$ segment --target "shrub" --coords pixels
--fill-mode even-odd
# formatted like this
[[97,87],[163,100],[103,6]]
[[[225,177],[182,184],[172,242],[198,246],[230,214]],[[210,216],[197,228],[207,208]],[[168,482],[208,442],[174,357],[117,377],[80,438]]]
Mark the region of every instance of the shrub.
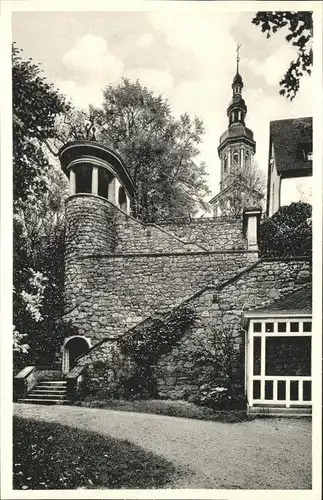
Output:
[[209,408],[221,410],[224,409],[245,409],[245,401],[241,394],[231,390],[223,384],[215,386],[210,383],[208,384],[203,384],[199,389],[198,393],[195,397],[193,401],[196,404],[200,406],[205,406]]
[[311,256],[312,252],[312,227],[311,222],[312,212],[312,208],[310,204],[301,202],[297,202],[280,208],[272,217],[264,219],[259,229],[259,244],[260,254],[265,257]]

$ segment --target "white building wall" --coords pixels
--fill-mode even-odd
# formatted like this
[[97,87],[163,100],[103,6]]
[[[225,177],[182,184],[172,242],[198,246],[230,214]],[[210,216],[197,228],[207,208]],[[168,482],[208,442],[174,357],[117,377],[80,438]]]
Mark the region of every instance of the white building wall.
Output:
[[294,202],[298,202],[298,201],[310,203],[312,202],[312,190],[313,180],[311,176],[309,177],[302,177],[287,179],[282,179],[281,184],[281,206],[288,205]]
[[269,198],[269,216],[272,216],[278,209],[280,205],[280,185],[281,181],[280,177],[277,172],[275,161],[275,157],[274,153],[273,144],[272,146],[270,158],[271,170],[270,182],[270,186],[269,193],[266,194]]

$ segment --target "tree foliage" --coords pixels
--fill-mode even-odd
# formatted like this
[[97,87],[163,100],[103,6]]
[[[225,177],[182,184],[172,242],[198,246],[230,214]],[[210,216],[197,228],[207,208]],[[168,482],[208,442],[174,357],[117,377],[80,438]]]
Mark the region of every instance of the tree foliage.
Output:
[[176,119],[172,116],[168,102],[142,86],[138,81],[134,83],[124,79],[117,87],[109,86],[104,91],[103,109],[90,109],[89,123],[94,116],[95,124],[95,138],[104,144],[115,149],[121,154],[136,186],[136,195],[133,205],[133,215],[145,221],[155,222],[161,219],[181,216],[195,213],[200,206],[204,206],[204,198],[209,192],[206,181],[206,165],[198,160],[199,148],[204,132],[202,121],[198,117],[192,118],[186,113]]
[[55,135],[46,144],[55,156],[60,146],[71,140],[96,140],[120,153],[135,184],[135,197],[132,204],[132,215],[147,222],[155,222],[162,219],[195,214],[200,207],[207,208],[205,199],[210,193],[206,180],[207,173],[205,163],[198,160],[199,148],[204,132],[203,122],[198,118],[192,118],[186,113],[175,119],[172,115],[168,102],[160,96],[156,95],[138,82],[131,82],[124,78],[118,86],[107,86],[104,92],[104,100],[102,109],[89,106],[88,112],[72,108],[57,118]]
[[40,67],[34,64],[31,59],[26,61],[20,57],[21,50],[14,44],[12,54],[12,81],[13,103],[13,195],[15,204],[20,203],[41,201],[42,194],[48,190],[48,184],[46,176],[51,167],[43,147],[45,141],[55,135],[55,124],[56,118],[60,113],[67,112],[68,106],[64,99],[42,75]]
[[107,86],[104,92],[103,108],[89,107],[88,111],[78,110],[73,108],[58,117],[55,136],[46,143],[55,156],[60,146],[71,140],[96,140],[120,153],[135,184],[135,197],[132,203],[132,216],[147,222],[156,222],[163,219],[193,215],[201,208],[207,209],[205,198],[211,194],[206,182],[207,173],[205,163],[199,161],[199,145],[203,139],[204,129],[202,121],[198,117],[192,118],[186,113],[175,119],[172,115],[168,102],[161,96],[156,95],[138,82],[132,82],[125,78],[118,86]]
[[222,215],[226,215],[236,217],[242,215],[244,207],[262,207],[264,198],[265,186],[265,180],[264,176],[255,163],[250,164],[246,164],[236,172],[231,172],[226,178],[226,183],[228,187],[228,193],[224,189],[223,196],[219,196],[218,203]]
[[312,40],[313,34],[313,25],[312,12],[308,11],[300,11],[296,12],[292,11],[259,11],[252,20],[252,23],[261,27],[262,32],[266,34],[267,38],[274,34],[280,29],[285,28],[288,32],[285,39],[295,47],[297,48],[298,57],[292,61],[283,78],[279,83],[281,88],[280,94],[291,100],[296,96],[300,86],[300,79],[306,74],[310,75],[313,62]]
[[311,256],[312,252],[312,207],[309,203],[296,202],[286,206],[281,207],[272,217],[264,219],[259,229],[259,248],[262,256],[273,257],[306,256]]
[[69,107],[62,96],[43,78],[40,68],[30,60],[25,61],[20,55],[21,51],[13,44],[12,61],[13,105],[13,226],[14,240],[13,250],[14,270],[13,275],[14,293],[13,300],[14,342],[17,362],[30,346],[30,355],[41,350],[42,341],[47,335],[52,339],[56,320],[62,312],[63,256],[62,238],[64,231],[64,224],[62,211],[63,203],[63,195],[66,188],[66,184],[59,170],[53,166],[45,144],[47,140],[55,136],[57,116],[68,111]]

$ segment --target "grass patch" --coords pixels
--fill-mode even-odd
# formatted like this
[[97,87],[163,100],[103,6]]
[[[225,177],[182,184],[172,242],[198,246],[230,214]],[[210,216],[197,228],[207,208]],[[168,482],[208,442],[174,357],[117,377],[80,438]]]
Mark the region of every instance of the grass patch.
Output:
[[157,488],[165,486],[177,472],[173,464],[165,459],[143,450],[139,447],[125,440],[120,440],[100,435],[95,433],[58,424],[14,417],[13,426],[13,488],[21,490],[44,489],[106,488],[116,489],[127,488]]
[[229,423],[241,422],[255,419],[247,414],[246,410],[216,410],[206,407],[199,406],[185,401],[163,400],[126,400],[104,399],[96,399],[87,397],[84,401],[74,403],[79,406],[106,409],[124,411],[128,411],[146,413],[184,418],[188,418],[209,421],[217,421]]

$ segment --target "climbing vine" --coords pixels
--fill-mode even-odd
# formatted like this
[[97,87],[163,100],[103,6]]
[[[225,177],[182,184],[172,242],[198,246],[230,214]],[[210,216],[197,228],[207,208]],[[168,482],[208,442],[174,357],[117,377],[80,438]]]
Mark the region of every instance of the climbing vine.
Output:
[[167,313],[160,313],[153,316],[146,321],[132,328],[120,341],[121,352],[126,355],[132,358],[135,362],[139,363],[156,362],[161,355],[169,352],[174,345],[182,336],[187,329],[193,322],[195,318],[195,311],[186,305],[183,305]]
[[157,393],[155,369],[158,360],[163,354],[167,354],[192,324],[196,318],[195,311],[186,305],[182,305],[168,313],[162,313],[153,316],[130,330],[125,336],[120,339],[119,344],[121,352],[132,360],[135,364],[136,368],[134,373],[128,380],[124,381],[124,389],[126,397],[155,397]]

